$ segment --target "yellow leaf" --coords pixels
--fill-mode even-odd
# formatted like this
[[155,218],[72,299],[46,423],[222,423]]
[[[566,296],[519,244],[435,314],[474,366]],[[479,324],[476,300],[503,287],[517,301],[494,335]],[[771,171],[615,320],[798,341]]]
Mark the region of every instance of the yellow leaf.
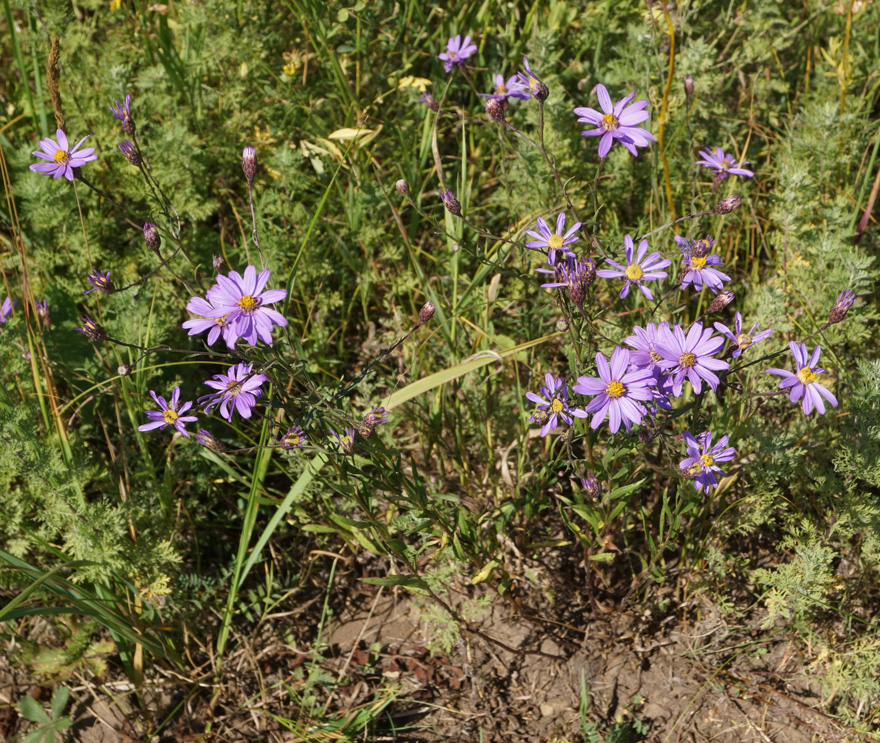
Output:
[[406,88],[410,87],[418,89],[421,92],[425,92],[431,84],[430,80],[423,78],[409,75],[402,78],[397,85],[398,89]]

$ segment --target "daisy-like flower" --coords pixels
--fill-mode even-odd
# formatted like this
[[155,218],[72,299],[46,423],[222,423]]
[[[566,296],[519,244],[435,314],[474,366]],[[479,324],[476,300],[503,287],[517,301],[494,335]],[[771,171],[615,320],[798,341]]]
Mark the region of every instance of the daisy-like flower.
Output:
[[571,408],[568,403],[568,388],[561,377],[557,378],[548,372],[545,376],[545,385],[540,388],[543,397],[531,392],[526,392],[526,398],[539,405],[537,411],[529,420],[543,425],[540,433],[542,438],[558,426],[560,419],[569,426],[573,424],[572,416],[582,418],[589,417],[585,411],[575,408]]
[[829,313],[827,324],[830,325],[839,323],[844,319],[855,300],[856,296],[853,290],[845,290],[839,294],[835,303]]
[[150,410],[144,412],[151,421],[138,427],[139,432],[157,429],[163,430],[172,425],[179,433],[185,437],[189,435],[185,428],[186,423],[198,421],[197,416],[183,416],[192,406],[193,402],[186,402],[180,405],[180,389],[178,385],[173,391],[170,403],[166,402],[165,398],[157,395],[155,391],[150,390],[150,394],[161,410],[156,411]]
[[353,451],[355,443],[355,430],[350,427],[346,427],[343,434],[338,434],[333,428],[329,428],[331,433],[336,440],[341,449],[346,453],[350,453]]
[[708,493],[710,489],[718,487],[717,473],[724,477],[725,473],[718,467],[717,462],[724,462],[732,460],[735,455],[735,448],[726,446],[730,438],[725,435],[712,447],[712,434],[708,431],[701,434],[696,438],[687,431],[683,435],[686,446],[687,458],[681,461],[679,466],[686,478],[692,481],[696,490],[701,493],[703,489]]
[[488,94],[480,94],[481,97],[492,99],[500,102],[510,98],[514,98],[525,100],[531,97],[527,84],[522,81],[520,75],[516,74],[510,77],[506,82],[502,74],[495,74],[495,87],[492,93]]
[[479,49],[472,41],[472,37],[468,34],[462,42],[461,34],[454,37],[450,37],[447,44],[446,52],[440,54],[439,58],[444,61],[444,69],[447,74],[450,73],[454,65],[463,65],[465,60]]
[[725,325],[719,322],[715,322],[713,327],[734,343],[735,347],[731,354],[732,358],[739,358],[744,350],[754,344],[768,337],[773,333],[772,329],[763,330],[756,334],[758,323],[754,324],[748,333],[742,333],[742,318],[741,313],[737,312],[735,316],[735,326],[733,332]]
[[652,323],[648,323],[644,328],[637,326],[632,327],[634,334],[625,338],[624,342],[634,350],[630,352],[630,363],[639,368],[647,368],[657,371],[661,370],[660,362],[663,358],[657,349],[658,345],[669,331],[669,323],[663,322],[656,326]]
[[131,97],[130,94],[126,96],[124,103],[116,101],[114,106],[107,107],[115,118],[121,122],[123,131],[131,136],[135,134],[136,128],[130,112],[130,103]]
[[207,342],[209,346],[213,345],[222,333],[229,348],[234,348],[235,340],[230,341],[231,325],[228,321],[229,314],[218,317],[214,317],[206,313],[213,313],[217,308],[201,297],[192,297],[186,307],[188,311],[200,317],[182,322],[182,327],[188,330],[188,335],[193,336],[209,330]]
[[270,269],[265,269],[258,274],[254,266],[250,265],[245,269],[243,277],[233,270],[226,276],[221,274],[216,277],[217,284],[208,290],[206,296],[213,308],[209,313],[199,313],[212,318],[221,318],[228,315],[227,322],[229,326],[228,335],[224,333],[224,338],[229,348],[233,349],[238,338],[242,338],[252,346],[256,345],[258,337],[268,344],[272,343],[272,325],[287,326],[287,321],[279,312],[266,306],[284,299],[288,293],[284,290],[264,290],[270,276]]
[[122,153],[132,165],[137,166],[141,164],[142,159],[140,154],[132,143],[132,142],[126,139],[117,146]]
[[671,370],[673,395],[677,397],[682,394],[682,387],[685,377],[689,380],[696,394],[701,394],[703,380],[715,391],[720,381],[714,372],[729,369],[729,363],[712,357],[724,346],[724,337],[715,336],[711,328],[704,329],[701,322],[695,322],[686,335],[680,325],[676,324],[671,330],[665,330],[657,343],[656,348],[662,358],[658,365],[665,371]]
[[541,284],[541,288],[567,288],[571,300],[578,308],[582,308],[586,298],[588,289],[596,277],[596,265],[594,260],[590,258],[582,259],[568,257],[555,264],[554,268],[536,268],[536,272],[554,275],[555,280]]
[[704,159],[696,161],[696,165],[702,165],[715,170],[715,177],[719,182],[725,178],[729,174],[752,178],[755,174],[751,171],[740,166],[747,165],[748,161],[738,163],[733,155],[725,153],[720,146],[713,151],[699,151],[699,155]]
[[39,141],[41,150],[32,152],[33,155],[50,162],[33,164],[28,169],[42,174],[53,175],[56,180],[63,176],[70,181],[74,180],[75,170],[86,163],[97,159],[93,148],[78,150],[88,136],[82,138],[74,147],[70,148],[68,140],[63,130],[59,128],[56,132],[57,143],[50,138]]
[[634,125],[647,120],[650,114],[645,110],[648,105],[648,100],[640,100],[630,104],[635,95],[635,91],[613,105],[605,85],[599,84],[595,88],[603,113],[588,107],[575,108],[573,112],[580,117],[578,121],[594,125],[595,129],[582,131],[583,136],[601,136],[598,152],[600,158],[606,157],[616,139],[634,156],[638,155],[637,147],[647,147],[650,142],[656,141],[653,135],[645,129]]
[[807,351],[805,343],[798,344],[792,341],[789,346],[797,366],[797,372],[793,373],[782,369],[770,368],[765,371],[783,378],[779,385],[780,389],[792,388],[788,397],[792,403],[802,399],[802,408],[805,415],[810,415],[815,406],[820,415],[825,413],[824,397],[832,406],[837,407],[838,403],[834,395],[817,381],[819,375],[828,373],[826,370],[817,366],[821,352],[821,347],[817,345],[810,356]]
[[100,342],[106,341],[108,335],[106,329],[89,316],[81,316],[80,319],[83,324],[82,328],[74,328],[75,331],[81,332],[93,341]]
[[292,426],[279,441],[281,448],[285,450],[291,450],[297,448],[302,448],[306,442],[306,435],[302,428],[298,426]]
[[242,418],[250,418],[257,400],[262,394],[260,387],[267,378],[265,374],[252,374],[252,364],[240,363],[230,368],[229,373],[216,375],[212,379],[203,383],[218,391],[199,398],[198,402],[205,405],[204,409],[207,414],[215,407],[220,404],[220,415],[231,422],[232,413],[237,411]]
[[609,429],[612,434],[617,433],[622,422],[629,434],[632,423],[640,424],[647,411],[642,402],[651,400],[654,396],[651,388],[654,384],[654,374],[648,369],[638,369],[627,371],[630,364],[630,352],[626,349],[616,346],[609,363],[601,352],[597,353],[596,362],[599,378],[584,376],[580,376],[572,389],[579,394],[596,396],[585,408],[586,413],[594,413],[590,425],[595,430],[608,417]]
[[533,97],[540,102],[544,102],[549,97],[549,91],[547,87],[535,74],[531,68],[526,56],[523,61],[525,72],[519,72],[518,75],[521,83],[528,87]]
[[0,306],[0,324],[5,323],[10,315],[14,307],[18,302],[17,300],[13,302],[8,295]]
[[537,226],[538,232],[530,231],[525,233],[537,239],[526,243],[527,248],[547,251],[549,265],[554,265],[558,252],[565,257],[575,258],[575,253],[567,247],[580,239],[575,234],[582,224],[577,222],[565,232],[566,216],[564,212],[558,215],[556,223],[556,232],[552,233],[546,221],[541,217],[537,217]]
[[358,427],[358,433],[365,439],[369,439],[373,434],[378,426],[386,422],[388,418],[388,414],[383,407],[380,406],[375,408],[364,416]]
[[86,295],[98,289],[101,293],[108,294],[113,294],[116,290],[115,286],[111,280],[109,272],[105,272],[98,270],[89,271],[88,280],[92,285],[92,289],[86,290],[81,294]]
[[672,264],[671,260],[662,258],[660,252],[654,252],[645,257],[648,247],[648,242],[645,238],[639,244],[637,253],[634,258],[634,243],[630,235],[624,235],[624,242],[627,266],[625,267],[609,259],[605,261],[615,269],[604,269],[597,271],[597,275],[604,278],[624,278],[624,284],[619,296],[624,299],[628,294],[630,286],[634,282],[648,300],[653,300],[653,293],[641,282],[666,278],[667,272],[658,270]]
[[711,237],[691,242],[677,235],[675,239],[684,254],[682,265],[684,271],[681,284],[683,289],[691,283],[696,291],[701,291],[705,284],[715,295],[722,288],[724,281],[730,281],[730,277],[712,266],[723,265],[719,254],[708,254],[715,242]]

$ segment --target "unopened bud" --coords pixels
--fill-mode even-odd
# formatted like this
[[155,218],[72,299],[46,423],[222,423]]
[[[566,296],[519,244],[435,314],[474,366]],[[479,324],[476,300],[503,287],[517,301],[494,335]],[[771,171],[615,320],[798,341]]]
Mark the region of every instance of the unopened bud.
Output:
[[401,195],[405,196],[410,193],[410,188],[408,182],[404,179],[400,179],[396,181],[395,186],[396,191]]
[[93,319],[88,316],[82,316],[80,319],[83,324],[83,327],[74,329],[83,333],[90,339],[97,342],[105,342],[108,336],[105,328],[96,323]]
[[243,149],[242,160],[242,167],[249,186],[252,186],[257,167],[255,147],[251,146],[247,146]]
[[208,431],[203,428],[193,435],[196,441],[210,450],[216,453],[223,453],[225,450],[225,446]]
[[855,300],[855,293],[851,290],[846,290],[841,292],[836,301],[829,314],[828,321],[828,325],[836,324],[842,321],[853,304]]
[[579,479],[580,485],[588,496],[592,498],[597,498],[602,492],[602,487],[595,475],[591,471],[587,471]]
[[126,377],[131,375],[132,371],[132,366],[126,363],[118,365],[117,371],[118,375],[122,377]]
[[688,98],[694,94],[694,84],[693,77],[689,74],[684,77],[684,87],[686,95]]
[[741,197],[738,195],[731,195],[720,200],[712,210],[717,214],[723,215],[730,213],[736,209],[741,205]]
[[130,141],[126,139],[118,145],[119,149],[132,165],[139,166],[142,161],[141,155]]
[[493,98],[489,98],[486,103],[485,108],[487,114],[493,119],[497,121],[504,121],[505,117],[505,112],[501,102]]
[[224,260],[222,256],[214,255],[212,262],[212,266],[215,273],[219,273],[222,269],[224,265]]
[[419,325],[424,324],[431,320],[435,313],[436,308],[434,303],[428,300],[422,307],[419,312]]
[[147,247],[152,251],[158,253],[161,245],[161,238],[155,224],[147,222],[143,226],[144,237]]
[[440,108],[439,104],[433,97],[430,93],[424,92],[419,96],[419,100],[427,106],[431,110],[435,112],[439,112]]
[[707,310],[707,314],[715,313],[718,312],[730,304],[735,298],[734,291],[726,290],[716,296],[709,305]]
[[36,312],[46,330],[51,327],[51,318],[46,298],[41,301],[36,299],[34,303]]
[[446,208],[453,216],[461,216],[461,205],[456,199],[452,191],[444,189],[440,189],[440,194]]

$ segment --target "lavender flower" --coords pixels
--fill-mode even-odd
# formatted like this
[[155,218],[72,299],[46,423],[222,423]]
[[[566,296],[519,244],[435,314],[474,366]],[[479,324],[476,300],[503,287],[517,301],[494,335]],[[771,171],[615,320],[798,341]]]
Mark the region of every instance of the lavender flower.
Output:
[[[51,317],[46,298],[42,300],[35,300],[34,304],[36,313],[46,329],[51,328]],[[0,322],[6,321],[1,310],[0,309]]]
[[455,197],[454,193],[450,190],[443,189],[441,188],[439,193],[446,209],[454,216],[461,216],[461,206]]
[[540,388],[543,397],[531,392],[526,392],[526,398],[538,405],[538,411],[528,420],[542,424],[541,433],[542,438],[558,426],[560,419],[569,426],[573,424],[572,416],[583,418],[587,418],[587,413],[582,410],[570,407],[568,403],[568,389],[561,377],[557,378],[548,372],[545,376],[545,385]]
[[19,301],[12,301],[8,295],[0,306],[0,324],[5,323],[10,315],[14,307]]
[[579,477],[579,483],[587,495],[592,498],[596,498],[602,494],[602,487],[595,474],[588,470],[583,475]]
[[101,293],[108,294],[113,294],[116,290],[115,286],[111,280],[109,272],[104,272],[97,269],[89,272],[88,279],[93,288],[82,292],[83,296],[89,294],[98,289]]
[[742,333],[742,318],[741,313],[737,312],[735,316],[735,328],[733,332],[725,325],[719,322],[714,323],[715,328],[734,343],[735,347],[731,354],[732,358],[739,358],[745,349],[766,338],[772,334],[772,329],[768,329],[755,334],[758,324],[754,324],[748,333]]
[[197,297],[192,297],[186,307],[188,311],[200,317],[183,322],[182,327],[188,330],[188,335],[192,336],[210,330],[207,341],[208,346],[213,345],[222,333],[229,348],[234,348],[235,340],[230,341],[231,324],[228,320],[229,314],[218,317],[211,316],[206,313],[213,313],[217,308],[204,299]]
[[630,362],[630,352],[626,349],[616,346],[609,363],[601,352],[596,354],[596,362],[599,378],[584,376],[578,377],[577,383],[572,388],[575,392],[585,395],[597,395],[585,408],[586,413],[595,413],[589,426],[595,430],[608,417],[609,429],[612,434],[617,433],[622,422],[629,434],[632,423],[640,424],[647,411],[640,401],[652,400],[653,394],[651,388],[654,383],[653,373],[648,369],[637,369],[627,372]]
[[170,404],[162,396],[157,396],[156,392],[151,390],[150,394],[159,407],[159,411],[145,411],[146,416],[152,421],[138,427],[139,432],[157,429],[163,430],[172,425],[183,436],[189,435],[185,428],[185,423],[198,421],[197,416],[188,416],[182,415],[192,407],[192,402],[186,402],[180,405],[180,389],[178,385],[173,391]]
[[716,463],[733,460],[735,453],[735,448],[726,446],[730,437],[725,435],[712,447],[712,434],[708,431],[701,434],[696,438],[687,431],[683,435],[686,446],[687,458],[681,461],[679,466],[686,478],[692,480],[695,488],[699,493],[704,489],[708,493],[710,489],[719,486],[715,473],[721,474],[722,478],[725,474]]
[[577,222],[565,232],[566,213],[560,213],[557,218],[555,233],[551,233],[550,229],[546,221],[541,217],[537,217],[537,224],[538,232],[529,231],[525,233],[537,239],[526,243],[527,248],[546,250],[549,264],[554,265],[558,252],[567,257],[575,257],[575,253],[566,247],[580,240],[576,234],[582,223]]
[[142,161],[141,155],[130,141],[126,139],[117,146],[122,153],[133,166],[139,166]]
[[439,104],[430,93],[426,92],[422,92],[418,98],[419,101],[423,103],[432,111],[436,113],[440,110]]
[[83,137],[73,148],[69,148],[69,142],[63,130],[59,128],[56,132],[57,143],[50,138],[39,141],[41,151],[33,151],[33,155],[51,162],[33,164],[29,167],[32,171],[48,175],[53,175],[55,180],[63,176],[70,181],[74,181],[74,170],[89,162],[97,159],[93,148],[88,148],[78,151],[80,146],[89,136]]
[[522,80],[520,74],[516,74],[512,76],[505,82],[503,74],[495,74],[495,87],[493,93],[487,94],[480,94],[481,97],[492,99],[500,102],[512,98],[525,100],[532,96],[528,88],[528,84]]
[[285,450],[291,450],[297,448],[302,448],[306,442],[306,435],[302,428],[298,426],[291,426],[279,442],[281,448]]
[[83,316],[79,318],[84,325],[80,328],[74,328],[75,330],[84,334],[91,340],[98,342],[102,342],[106,340],[108,336],[105,328],[97,323],[89,316]]
[[265,374],[252,374],[252,364],[240,363],[230,368],[228,374],[215,375],[213,380],[208,380],[204,384],[218,391],[199,398],[198,402],[205,405],[204,409],[206,414],[219,404],[221,416],[231,422],[233,412],[237,411],[242,418],[250,418],[257,400],[262,394],[260,387],[267,378]]
[[699,151],[699,155],[705,159],[696,161],[696,165],[702,165],[715,170],[716,179],[720,181],[726,178],[727,174],[737,175],[745,177],[753,177],[755,173],[740,166],[748,164],[748,160],[738,164],[734,156],[724,152],[722,148],[718,147],[714,151]]
[[355,429],[348,427],[346,427],[343,434],[341,435],[332,428],[329,430],[336,440],[341,449],[347,454],[353,451],[355,443]]
[[855,293],[851,290],[843,290],[839,295],[829,314],[827,324],[830,325],[839,323],[845,318],[856,297]]
[[672,370],[672,391],[676,397],[681,395],[684,378],[689,380],[696,394],[701,394],[703,379],[714,392],[720,381],[714,372],[729,369],[729,363],[712,357],[724,344],[724,337],[714,336],[711,328],[704,329],[702,323],[696,322],[691,327],[686,336],[681,326],[677,324],[671,330],[665,330],[656,347],[662,358],[658,365],[664,370]]
[[826,370],[817,366],[821,352],[821,347],[817,345],[810,356],[807,351],[804,343],[798,344],[792,341],[789,346],[797,366],[797,372],[793,373],[786,370],[774,368],[765,371],[783,378],[779,385],[780,389],[791,388],[789,398],[792,403],[802,399],[802,408],[805,415],[809,415],[815,407],[821,415],[826,412],[823,397],[836,408],[839,404],[833,394],[817,381],[819,375],[828,373]]
[[523,61],[525,72],[519,72],[518,75],[521,82],[528,87],[533,97],[542,104],[549,96],[549,91],[547,87],[534,73],[526,57],[524,57]]
[[605,85],[597,84],[596,93],[604,114],[588,107],[575,108],[573,112],[580,117],[577,121],[592,124],[597,129],[581,131],[583,136],[601,136],[598,153],[600,158],[606,157],[616,139],[634,156],[638,156],[637,147],[646,147],[656,138],[648,131],[635,125],[649,118],[649,114],[645,109],[648,104],[648,100],[641,100],[630,104],[635,95],[635,91],[613,105]]
[[108,107],[115,118],[121,122],[123,131],[131,136],[135,135],[136,127],[130,113],[130,101],[131,97],[130,94],[126,96],[124,103],[115,102],[115,107]]
[[255,267],[250,265],[245,269],[243,277],[233,270],[228,276],[220,275],[216,277],[217,284],[209,289],[205,295],[214,309],[207,313],[203,313],[206,317],[221,318],[228,315],[227,320],[229,327],[228,335],[224,335],[228,348],[233,349],[238,338],[242,338],[252,346],[256,345],[258,337],[268,344],[272,343],[272,325],[287,326],[287,321],[279,312],[266,306],[284,299],[288,293],[284,290],[264,290],[270,276],[270,270],[266,269],[257,274]]
[[723,287],[723,281],[730,281],[730,277],[711,266],[723,265],[720,256],[716,254],[707,254],[715,241],[710,237],[693,243],[676,235],[675,239],[681,248],[684,255],[682,264],[684,271],[682,279],[682,289],[686,288],[691,283],[696,291],[701,291],[705,284],[715,295]]
[[619,295],[621,299],[627,297],[631,283],[635,283],[648,300],[653,300],[653,294],[647,287],[643,285],[641,281],[658,280],[667,276],[667,272],[657,270],[671,265],[671,260],[662,258],[659,252],[654,252],[645,257],[648,247],[648,242],[645,238],[640,242],[637,254],[633,257],[634,243],[630,235],[624,235],[624,243],[627,262],[627,268],[609,259],[605,259],[615,270],[604,269],[597,271],[597,275],[604,278],[624,278],[624,285]]
[[221,453],[225,451],[225,446],[208,431],[203,428],[193,435],[198,443],[216,453]]
[[214,255],[212,259],[212,267],[215,273],[217,273],[223,268],[224,264],[224,258],[218,255]]
[[388,414],[383,407],[380,406],[375,408],[364,416],[358,427],[358,433],[365,439],[369,439],[373,434],[378,426],[385,423],[388,418]]
[[479,49],[472,43],[472,39],[470,35],[465,36],[463,42],[460,34],[454,37],[450,37],[447,44],[446,52],[440,54],[439,58],[444,61],[444,69],[447,74],[450,73],[454,65],[463,65],[465,60]]
[[596,265],[594,260],[590,258],[582,259],[567,257],[555,265],[553,269],[541,268],[534,269],[538,273],[552,274],[556,280],[541,284],[542,288],[567,288],[572,303],[578,308],[582,308],[587,296],[587,292],[596,275]]
[[638,326],[633,327],[634,335],[625,338],[624,342],[635,350],[630,352],[630,362],[638,368],[648,368],[654,371],[661,371],[660,364],[663,358],[657,349],[658,345],[669,331],[669,324],[664,322],[656,326],[652,323],[648,323],[644,329]]

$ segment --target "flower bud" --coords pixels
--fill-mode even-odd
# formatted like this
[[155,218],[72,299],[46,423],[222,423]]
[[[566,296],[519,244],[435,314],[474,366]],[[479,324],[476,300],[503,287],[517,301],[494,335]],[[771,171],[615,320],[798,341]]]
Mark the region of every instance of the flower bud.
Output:
[[91,340],[98,342],[106,341],[108,336],[105,328],[97,324],[93,319],[88,316],[79,317],[84,327],[74,329],[83,333]]
[[530,90],[534,98],[542,104],[549,96],[549,88],[541,81],[536,79],[533,83],[530,79]]
[[224,265],[224,260],[222,256],[214,255],[212,262],[212,266],[215,273],[219,273],[222,269]]
[[132,366],[126,363],[118,365],[117,372],[120,377],[126,377],[131,375],[133,369]]
[[46,298],[41,301],[36,299],[34,303],[36,312],[46,330],[51,327],[51,318]]
[[405,196],[410,193],[410,188],[408,182],[404,179],[400,179],[396,181],[395,186],[396,191],[401,195]]
[[846,290],[841,292],[836,301],[829,314],[828,321],[828,325],[840,323],[846,317],[847,313],[855,300],[855,293],[851,290]]
[[461,208],[460,204],[456,199],[452,191],[443,189],[441,189],[440,194],[446,208],[453,216],[461,216]]
[[126,139],[118,145],[119,149],[132,165],[139,166],[142,161],[141,155],[130,141]]
[[741,197],[738,195],[731,195],[720,200],[715,206],[713,210],[716,214],[724,215],[730,213],[736,209],[741,205]]
[[694,84],[693,77],[689,74],[684,77],[684,87],[686,95],[689,99],[694,93]]
[[486,112],[490,118],[500,122],[505,120],[505,112],[502,105],[497,99],[489,98],[486,103],[485,108]]
[[110,277],[109,272],[105,272],[98,270],[91,270],[88,275],[88,279],[93,288],[83,292],[84,295],[89,294],[97,289],[104,294],[113,294],[117,290]]
[[196,441],[210,450],[216,453],[223,453],[225,450],[225,446],[208,431],[203,428],[193,435]]
[[152,251],[158,253],[161,245],[161,238],[155,224],[147,222],[143,226],[144,237],[147,247]]
[[419,96],[419,100],[427,106],[431,110],[436,113],[439,112],[440,108],[439,104],[433,97],[430,93],[424,92]]
[[595,475],[588,470],[579,479],[580,484],[585,492],[585,494],[592,498],[596,498],[601,495],[602,491],[601,485]]
[[709,305],[706,314],[710,314],[718,312],[730,304],[735,298],[734,291],[726,290],[716,296]]
[[428,300],[422,307],[419,312],[419,325],[425,324],[433,318],[436,308],[434,303]]
[[257,167],[255,147],[251,146],[247,146],[243,149],[242,160],[242,167],[249,186],[252,186]]

